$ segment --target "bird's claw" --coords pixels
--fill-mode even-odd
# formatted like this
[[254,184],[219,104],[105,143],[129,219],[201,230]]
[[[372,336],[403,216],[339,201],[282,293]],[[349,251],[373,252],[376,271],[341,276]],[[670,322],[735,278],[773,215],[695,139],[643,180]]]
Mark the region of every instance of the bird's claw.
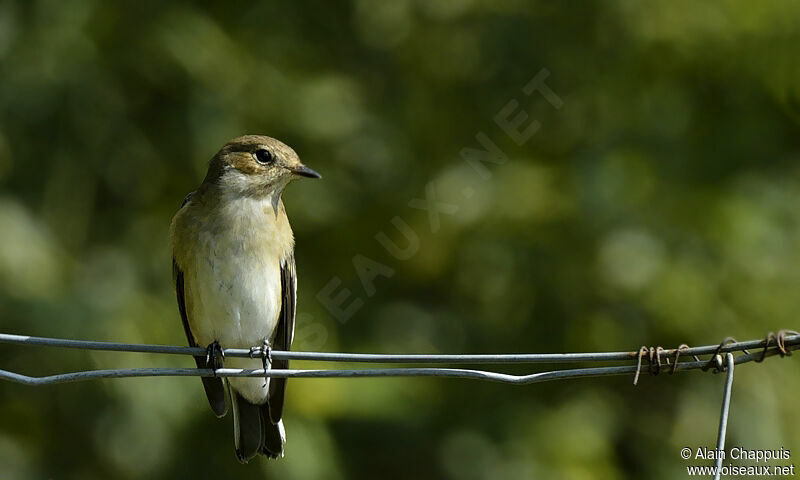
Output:
[[262,346],[255,346],[250,348],[249,354],[250,358],[261,358],[264,365],[265,366],[272,363],[271,352],[271,347],[269,343],[268,339],[264,338]]
[[267,375],[267,371],[271,368],[272,361],[271,352],[272,350],[268,338],[264,338],[263,342],[261,346],[255,347],[255,346],[250,348],[250,357],[255,358],[260,357],[262,360],[262,364],[264,369],[265,375],[265,380],[264,389],[268,385],[269,379]]
[[216,340],[207,347],[206,361],[206,365],[210,368],[214,370],[216,375],[216,370],[223,367],[224,352],[220,344]]
[[266,388],[269,383],[269,377],[267,376],[267,372],[271,366],[272,362],[271,351],[271,347],[267,338],[263,339],[262,352],[263,350],[262,362],[265,374],[265,381],[264,388]]

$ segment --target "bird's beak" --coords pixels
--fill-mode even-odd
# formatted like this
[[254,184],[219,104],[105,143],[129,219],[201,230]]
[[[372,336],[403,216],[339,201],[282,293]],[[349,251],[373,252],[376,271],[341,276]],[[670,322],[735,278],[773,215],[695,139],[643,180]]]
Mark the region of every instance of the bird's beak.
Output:
[[304,165],[300,165],[295,167],[290,167],[289,170],[295,175],[311,178],[319,179],[323,177],[319,173],[312,169]]

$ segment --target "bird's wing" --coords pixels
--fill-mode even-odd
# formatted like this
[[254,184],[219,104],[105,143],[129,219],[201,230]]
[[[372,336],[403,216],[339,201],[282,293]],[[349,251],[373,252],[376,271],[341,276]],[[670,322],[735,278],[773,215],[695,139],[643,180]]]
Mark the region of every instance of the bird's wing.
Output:
[[[277,350],[289,351],[294,336],[296,299],[296,279],[294,255],[290,253],[281,263],[281,276],[282,302],[278,325],[272,347]],[[269,407],[269,417],[272,423],[276,424],[281,420],[286,386],[286,378],[270,378],[270,384],[268,401]],[[284,369],[288,368],[289,360],[272,360],[272,368]]]
[[[208,377],[201,378],[210,405],[216,416],[221,417],[225,416],[228,408],[226,391],[222,378]],[[184,277],[183,273],[175,260],[173,258],[173,275],[175,279],[176,293],[179,310],[189,345],[193,347],[197,346],[188,321],[184,289]],[[209,360],[211,359],[205,357],[195,357],[197,368],[214,368],[214,366]]]
[[[184,329],[189,345],[193,347],[198,346],[195,340],[189,324],[186,303],[185,292],[184,273],[173,256],[172,268],[178,306]],[[213,412],[219,417],[225,416],[228,408],[226,391],[222,378],[205,377],[200,380],[202,380],[206,394]],[[194,357],[198,368],[215,368],[209,361],[211,359],[205,357]],[[181,207],[186,205],[190,199],[193,193],[190,193],[184,200]]]

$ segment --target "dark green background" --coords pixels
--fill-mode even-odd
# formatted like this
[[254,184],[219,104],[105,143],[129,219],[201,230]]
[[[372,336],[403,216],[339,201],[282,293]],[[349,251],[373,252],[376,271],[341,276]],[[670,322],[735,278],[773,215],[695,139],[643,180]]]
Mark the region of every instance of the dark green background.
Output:
[[[795,2],[541,2],[476,0],[234,3],[59,1],[0,1],[0,331],[11,333],[98,340],[175,344],[185,343],[170,281],[169,221],[184,196],[201,181],[207,161],[229,138],[246,133],[270,134],[290,144],[325,179],[295,183],[283,196],[297,237],[299,291],[297,349],[361,352],[543,352],[633,350],[643,345],[711,344],[729,335],[748,340],[782,327],[798,329],[800,270],[800,10]],[[111,380],[35,388],[0,383],[0,475],[3,479],[298,478],[426,478],[489,479],[684,478],[680,448],[714,445],[723,377],[694,372],[675,376],[644,377],[635,389],[627,376],[516,386],[448,379],[291,380],[288,395],[286,459],[239,465],[234,457],[231,419],[215,420],[196,378],[159,378]],[[737,369],[728,442],[748,448],[788,448],[800,455],[798,360],[777,358]],[[194,365],[190,358],[1,346],[0,368],[37,375],[86,369]],[[458,156],[483,131],[509,156],[483,181]],[[493,120],[511,99],[542,127],[529,142],[517,146]],[[335,277],[364,306],[344,323],[335,319],[315,297]],[[402,238],[390,221],[397,215],[418,235],[419,248],[410,260],[395,260],[374,238],[381,231],[402,245]],[[434,233],[425,212],[408,206],[432,181],[440,200],[459,206]],[[367,294],[352,263],[360,254],[395,271],[374,281],[374,295]],[[555,110],[538,92],[526,97],[520,89],[543,68],[563,107]]]

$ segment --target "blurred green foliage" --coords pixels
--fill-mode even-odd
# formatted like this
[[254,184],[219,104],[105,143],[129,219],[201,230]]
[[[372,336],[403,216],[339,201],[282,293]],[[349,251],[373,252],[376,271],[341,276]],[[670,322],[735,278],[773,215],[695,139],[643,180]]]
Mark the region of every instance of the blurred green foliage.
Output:
[[[292,184],[284,197],[297,237],[300,314],[296,349],[364,352],[551,352],[637,349],[639,345],[713,344],[728,335],[753,339],[779,327],[797,328],[800,309],[800,12],[793,1],[547,2],[468,0],[230,3],[0,0],[0,331],[33,335],[149,343],[185,343],[170,282],[169,221],[183,197],[201,181],[207,161],[229,138],[246,133],[270,134],[290,144],[325,180]],[[685,473],[680,447],[714,444],[722,377],[695,373],[644,379],[633,389],[630,378],[588,379],[521,387],[439,379],[292,380],[288,392],[287,458],[239,466],[234,458],[231,419],[215,420],[196,379],[155,378],[101,381],[36,388],[0,382],[0,475],[2,479],[335,478],[681,478]],[[800,451],[797,360],[774,360],[737,370],[728,444]],[[191,359],[2,346],[0,368],[35,374],[113,367],[191,366]],[[482,130],[510,157],[483,182],[458,157]],[[513,98],[542,126],[530,142],[518,147],[492,120]],[[335,276],[364,305],[346,322],[337,321],[315,297]],[[391,220],[399,215],[419,236],[419,250],[407,261],[395,260],[374,238],[380,232],[403,244]],[[408,206],[433,181],[441,200],[460,206],[433,233],[426,212]],[[395,274],[375,279],[375,295],[366,293],[351,261],[359,254],[383,264]],[[552,72],[546,83],[565,101],[557,111],[536,93],[527,98],[520,90],[542,67]]]

